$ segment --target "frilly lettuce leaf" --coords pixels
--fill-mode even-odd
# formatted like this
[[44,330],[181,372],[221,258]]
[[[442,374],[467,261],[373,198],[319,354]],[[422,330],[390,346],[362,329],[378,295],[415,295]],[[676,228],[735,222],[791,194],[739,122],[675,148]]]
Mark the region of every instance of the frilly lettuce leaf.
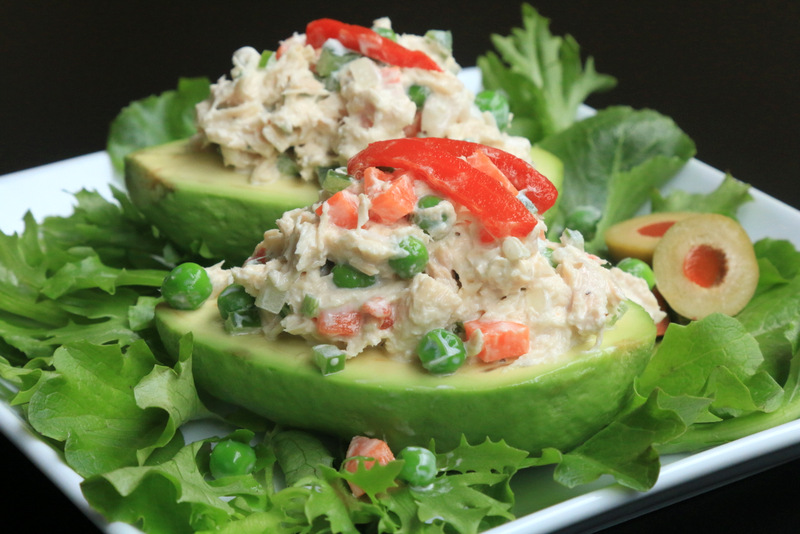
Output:
[[193,442],[183,447],[171,458],[156,465],[125,467],[91,477],[82,483],[83,493],[92,506],[111,521],[127,522],[150,532],[187,533],[205,531],[215,531],[229,523],[235,518],[266,508],[265,491],[253,475],[226,478],[223,483],[208,478],[207,469],[201,468],[201,462],[207,465],[210,440]]
[[183,439],[178,429],[182,424],[205,411],[195,389],[191,369],[190,351],[186,351],[174,368],[158,365],[153,354],[143,341],[132,343],[123,354],[118,345],[98,345],[83,341],[63,346],[56,350],[53,360],[54,371],[47,373],[35,387],[28,404],[29,421],[36,431],[49,438],[63,442],[65,460],[81,476],[90,476],[122,467],[143,464],[155,449],[166,446],[175,438]]
[[[88,478],[81,486],[90,504],[110,521],[125,521],[151,532],[315,532],[321,530],[358,533],[365,525],[373,525],[379,532],[447,532],[476,533],[513,518],[511,511],[513,500],[506,488],[508,481],[525,462],[527,454],[497,441],[472,446],[464,442],[454,451],[438,455],[440,474],[429,488],[412,488],[396,480],[403,460],[396,460],[384,466],[376,464],[370,469],[360,468],[354,473],[329,466],[331,457],[320,440],[307,432],[280,431],[265,440],[266,447],[257,447],[257,468],[252,474],[218,480],[211,479],[207,465],[211,439],[185,445],[172,457],[156,464],[120,468]],[[269,472],[276,457],[282,467],[304,464],[312,469],[302,469],[304,476],[274,492],[269,482]],[[367,497],[356,499],[350,493],[344,481],[349,480],[368,490]],[[495,486],[503,489],[499,492],[491,491]],[[322,463],[312,465],[316,458]]]
[[118,116],[112,121],[107,142],[107,151],[116,170],[122,171],[124,164],[124,156],[135,150],[190,137],[196,132],[194,106],[209,95],[210,83],[207,78],[180,78],[176,89],[165,92],[132,102],[120,112]]
[[490,52],[476,60],[481,72],[485,89],[501,90],[507,94],[513,118],[508,132],[526,137],[535,142],[567,128],[576,120],[578,108],[591,93],[612,89],[616,84],[616,79],[611,76],[597,73],[594,66],[594,60],[590,57],[582,64],[579,44],[570,36],[553,36],[549,29],[549,20],[542,16],[530,4],[522,4],[523,28],[514,28],[509,36],[492,35],[491,39],[498,53]]
[[691,211],[722,214],[735,219],[739,208],[745,203],[752,200],[749,190],[750,185],[733,178],[730,174],[726,174],[723,180],[715,190],[709,193],[690,193],[680,190],[676,190],[665,196],[658,191],[653,191],[651,198],[651,211],[656,212],[683,211]]

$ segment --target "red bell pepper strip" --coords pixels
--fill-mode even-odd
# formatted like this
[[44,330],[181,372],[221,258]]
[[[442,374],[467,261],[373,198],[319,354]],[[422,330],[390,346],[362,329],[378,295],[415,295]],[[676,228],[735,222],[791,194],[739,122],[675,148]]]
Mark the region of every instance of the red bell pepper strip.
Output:
[[320,19],[309,22],[306,28],[306,43],[315,48],[320,48],[329,39],[336,39],[346,48],[356,51],[374,60],[401,67],[418,68],[435,71],[442,71],[441,67],[431,58],[423,52],[408,49],[388,38],[382,36],[371,29],[361,26],[348,24],[332,19]]
[[465,207],[480,219],[488,233],[497,238],[510,236],[523,237],[529,234],[537,224],[536,219],[519,200],[494,178],[473,167],[463,159],[435,147],[429,138],[404,138],[374,142],[348,161],[348,174],[358,176],[367,168],[373,166],[398,168],[414,172],[417,178],[423,179],[435,190]]
[[430,138],[429,142],[432,147],[441,150],[446,151],[459,157],[468,158],[477,150],[484,152],[495,165],[519,191],[525,191],[526,195],[536,207],[541,215],[555,204],[558,192],[552,182],[525,161],[499,149],[476,143],[444,138]]
[[[480,220],[490,235],[496,238],[511,236],[523,237],[529,234],[537,224],[537,220],[528,210],[523,203],[495,178],[472,166],[459,155],[465,152],[470,155],[478,145],[461,141],[455,142],[469,145],[456,148],[455,144],[448,143],[442,144],[438,138],[404,138],[374,142],[348,161],[348,173],[355,177],[369,167],[392,167],[414,172],[417,178],[423,179],[435,190],[452,200],[464,206]],[[501,170],[512,165],[506,162],[506,158],[519,159],[501,151],[504,157],[498,157],[496,151],[487,155],[495,154],[495,163]],[[520,160],[529,170],[533,167]]]

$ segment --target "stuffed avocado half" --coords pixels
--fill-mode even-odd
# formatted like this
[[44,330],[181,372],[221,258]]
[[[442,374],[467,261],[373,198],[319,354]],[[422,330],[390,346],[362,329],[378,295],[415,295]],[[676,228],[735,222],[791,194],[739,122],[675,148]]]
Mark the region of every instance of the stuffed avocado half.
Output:
[[180,311],[162,305],[156,312],[157,326],[167,349],[177,356],[181,337],[191,333],[193,340],[193,372],[198,385],[213,396],[235,404],[283,424],[326,432],[347,439],[359,434],[386,439],[393,448],[414,445],[427,446],[431,438],[444,450],[457,446],[462,434],[472,443],[481,442],[488,436],[532,452],[551,446],[567,451],[598,431],[615,416],[632,393],[632,383],[649,361],[655,337],[655,326],[650,316],[638,305],[627,303],[625,313],[605,331],[599,345],[594,338],[543,364],[512,368],[478,364],[462,366],[455,374],[443,377],[431,374],[420,365],[392,359],[379,349],[371,349],[348,361],[345,370],[325,377],[313,361],[311,344],[301,338],[284,335],[270,341],[259,332],[232,336],[226,331],[213,299],[196,311]]
[[195,379],[209,393],[280,422],[350,437],[357,434],[386,438],[392,446],[424,445],[431,439],[453,447],[464,434],[469,440],[502,439],[532,452],[546,446],[570,448],[607,423],[627,400],[634,377],[644,368],[655,342],[655,323],[664,316],[646,282],[584,251],[580,233],[566,232],[559,242],[548,241],[542,215],[556,203],[556,187],[528,163],[506,152],[475,143],[440,138],[402,139],[373,143],[348,161],[345,188],[326,192],[313,205],[284,212],[241,266],[183,264],[167,277],[161,291],[167,305],[157,311],[157,324],[166,346],[176,355],[183,335],[193,334]]

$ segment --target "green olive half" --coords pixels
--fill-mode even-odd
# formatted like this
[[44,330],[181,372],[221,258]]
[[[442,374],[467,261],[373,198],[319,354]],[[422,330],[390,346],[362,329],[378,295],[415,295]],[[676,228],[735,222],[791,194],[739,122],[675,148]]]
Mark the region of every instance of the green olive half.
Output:
[[672,309],[679,314],[690,319],[700,319],[714,312],[735,315],[749,302],[755,291],[759,276],[759,270],[751,240],[738,222],[726,216],[715,214],[698,214],[675,223],[666,231],[655,248],[653,255],[653,266],[658,290]]

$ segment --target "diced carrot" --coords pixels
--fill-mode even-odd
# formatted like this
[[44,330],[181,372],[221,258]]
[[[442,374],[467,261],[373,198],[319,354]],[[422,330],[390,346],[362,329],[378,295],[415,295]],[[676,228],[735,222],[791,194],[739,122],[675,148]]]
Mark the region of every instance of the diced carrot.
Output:
[[363,174],[363,183],[364,193],[371,198],[377,195],[384,190],[391,178],[391,174],[384,171],[376,167],[368,167]]
[[350,229],[356,229],[358,222],[358,208],[359,202],[357,196],[347,190],[343,190],[336,193],[319,206],[316,211],[317,215],[322,215],[323,209],[323,204],[327,204],[328,208],[328,215],[334,224],[343,228]]
[[486,153],[481,150],[476,150],[465,160],[473,167],[481,171],[495,179],[515,196],[519,193],[516,188],[510,181],[499,169],[489,157]]
[[492,362],[505,359],[513,359],[526,354],[529,350],[529,329],[525,324],[509,321],[490,321],[474,320],[463,323],[468,340],[479,329],[483,336],[483,347],[476,357],[485,362]]
[[[358,468],[359,462],[363,462],[364,467],[368,470],[372,468],[376,461],[381,465],[386,465],[391,461],[395,459],[394,455],[386,442],[382,440],[374,438],[369,438],[365,436],[354,436],[350,443],[346,455],[347,458],[352,458],[359,457],[370,458],[373,460],[350,460],[345,463],[345,469],[352,473],[356,472]],[[354,496],[359,497],[364,494],[364,491],[356,485],[347,481]]]
[[318,315],[316,321],[317,333],[328,336],[351,337],[358,334],[361,328],[363,320],[361,313],[353,310],[321,310]]
[[360,310],[365,314],[370,316],[376,319],[380,322],[379,329],[387,329],[394,325],[394,308],[388,300],[382,297],[372,297],[363,303]]
[[414,179],[410,174],[404,173],[392,181],[384,191],[372,198],[372,203],[369,211],[370,219],[385,224],[391,224],[406,216],[413,211],[417,200],[416,194],[414,190]]

